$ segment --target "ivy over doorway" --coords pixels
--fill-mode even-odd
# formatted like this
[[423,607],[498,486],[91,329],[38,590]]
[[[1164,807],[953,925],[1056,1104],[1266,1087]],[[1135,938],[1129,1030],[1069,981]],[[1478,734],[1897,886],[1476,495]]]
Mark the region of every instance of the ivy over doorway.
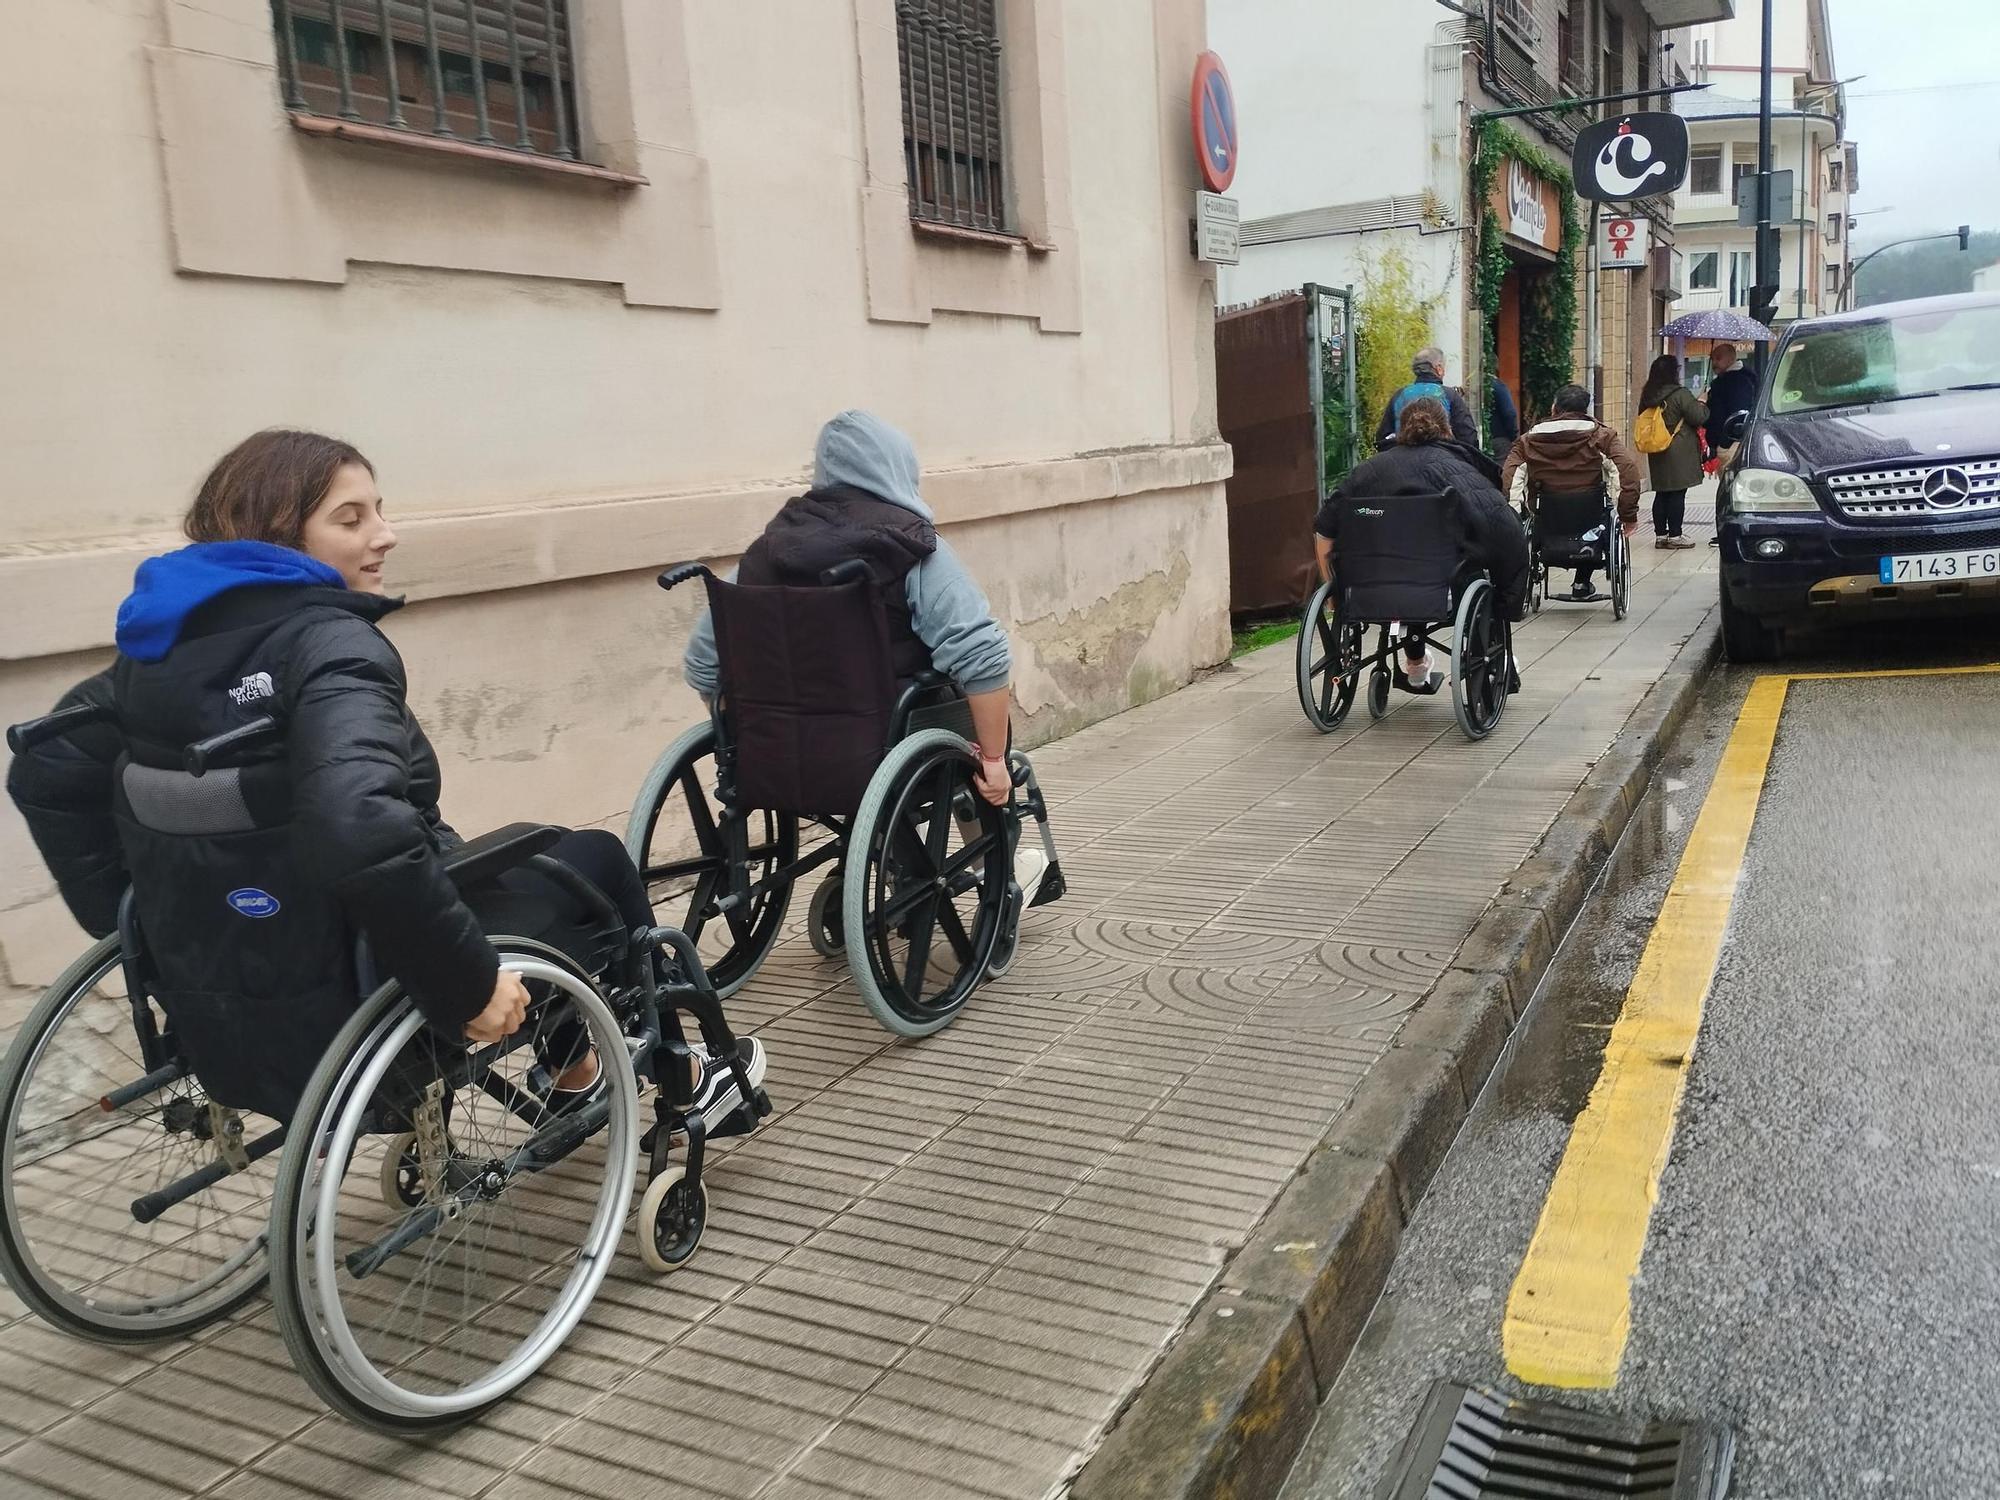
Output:
[[1532,174],[1556,187],[1562,218],[1561,245],[1550,273],[1541,278],[1537,295],[1524,300],[1520,325],[1522,390],[1517,393],[1525,425],[1547,411],[1557,389],[1573,380],[1578,308],[1578,274],[1584,229],[1568,167],[1497,119],[1481,124],[1472,171],[1473,199],[1479,214],[1476,292],[1482,323],[1482,368],[1489,374],[1497,374],[1497,332],[1504,280],[1510,268],[1499,219],[1492,206],[1493,191],[1503,161],[1511,156]]

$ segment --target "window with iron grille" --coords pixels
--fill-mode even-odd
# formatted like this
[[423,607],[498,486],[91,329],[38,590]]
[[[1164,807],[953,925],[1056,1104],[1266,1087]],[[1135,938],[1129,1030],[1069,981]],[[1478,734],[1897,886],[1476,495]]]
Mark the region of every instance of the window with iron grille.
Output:
[[986,231],[1008,231],[997,0],[896,0],[902,84],[904,142],[912,219]]
[[579,156],[569,0],[271,0],[285,103],[289,110],[574,161]]

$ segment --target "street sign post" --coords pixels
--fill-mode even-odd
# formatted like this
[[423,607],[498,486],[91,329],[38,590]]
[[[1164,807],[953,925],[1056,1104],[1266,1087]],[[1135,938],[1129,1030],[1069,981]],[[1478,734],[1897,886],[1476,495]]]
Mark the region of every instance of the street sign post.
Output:
[[1226,69],[1216,52],[1206,51],[1197,59],[1191,91],[1190,106],[1194,143],[1204,185],[1211,193],[1225,193],[1234,179],[1238,154],[1238,126],[1232,91]]
[[1197,191],[1195,195],[1195,251],[1197,259],[1208,263],[1233,265],[1240,263],[1240,215],[1237,201],[1211,192]]

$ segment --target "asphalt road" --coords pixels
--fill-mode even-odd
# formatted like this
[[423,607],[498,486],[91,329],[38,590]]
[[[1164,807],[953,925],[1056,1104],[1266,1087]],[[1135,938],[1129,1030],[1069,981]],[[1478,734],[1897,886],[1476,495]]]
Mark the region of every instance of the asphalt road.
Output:
[[[1574,1120],[1597,1077],[1601,1052],[1753,674],[1722,670],[1676,743],[1596,897],[1579,920],[1513,1049],[1418,1213],[1377,1314],[1322,1412],[1283,1500],[1374,1496],[1432,1381],[1446,1378],[1603,1409],[1728,1423],[1739,1442],[1732,1495],[1751,1500],[2000,1496],[2000,996],[2000,674],[1794,683],[1780,726],[1632,1301],[1632,1331],[1615,1389],[1591,1394],[1531,1390],[1508,1376],[1501,1356],[1501,1316]],[[2000,661],[2000,631],[1952,628],[1876,634],[1787,671]]]

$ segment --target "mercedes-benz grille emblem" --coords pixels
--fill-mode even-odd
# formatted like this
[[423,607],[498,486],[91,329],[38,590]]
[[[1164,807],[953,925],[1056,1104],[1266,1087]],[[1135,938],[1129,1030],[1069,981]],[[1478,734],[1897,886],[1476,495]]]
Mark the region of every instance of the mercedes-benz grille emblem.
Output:
[[1929,472],[1921,483],[1923,498],[1932,508],[1949,509],[1964,505],[1971,496],[1971,483],[1966,471],[1956,467],[1940,467]]

